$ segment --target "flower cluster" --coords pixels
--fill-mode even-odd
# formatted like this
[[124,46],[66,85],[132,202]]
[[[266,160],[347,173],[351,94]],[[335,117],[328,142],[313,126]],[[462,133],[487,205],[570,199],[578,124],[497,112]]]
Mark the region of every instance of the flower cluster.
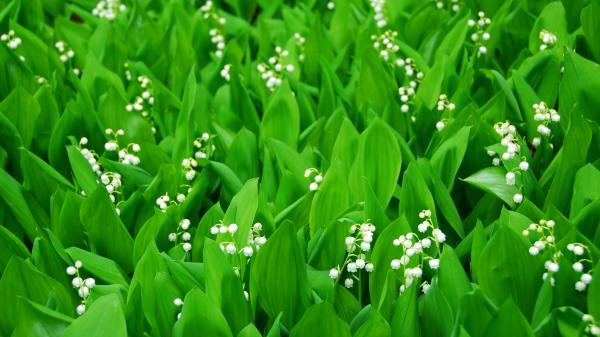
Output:
[[[1,41],[5,42],[6,46],[10,49],[15,50],[21,45],[22,41],[20,37],[16,36],[16,34],[14,30],[10,30],[9,32],[1,35],[0,38]],[[24,62],[26,58],[22,55],[18,55],[19,59]]]
[[127,146],[122,148],[119,143],[119,137],[124,136],[125,132],[121,129],[115,131],[110,128],[106,128],[105,132],[111,139],[105,143],[105,150],[111,152],[118,152],[119,163],[120,162],[126,165],[130,165],[137,166],[140,162],[140,158],[135,154],[140,152],[141,148],[139,144],[133,143],[128,144]]
[[230,81],[231,77],[230,76],[231,64],[226,64],[220,72],[221,77],[225,79],[226,81]]
[[[175,298],[173,302],[174,305],[179,308],[183,306],[184,302],[179,298]],[[178,321],[181,317],[181,312],[179,312],[176,317]]]
[[[180,188],[184,188],[184,191],[176,194],[175,199],[171,198],[167,192],[156,199],[156,204],[162,212],[166,212],[168,207],[172,205],[178,206],[186,200],[186,195],[192,192],[191,182],[196,178],[196,168],[199,166],[197,161],[192,157],[182,159],[182,170],[187,184],[180,185]],[[207,133],[203,133],[201,137],[194,140],[194,147],[196,148],[195,157],[199,159],[208,158],[214,153],[215,147],[212,143],[209,142],[212,136]]]
[[286,71],[292,73],[295,69],[294,64],[284,64],[283,59],[289,56],[289,51],[277,46],[275,49],[277,55],[273,56],[268,59],[268,64],[262,63],[257,66],[257,69],[261,75],[261,77],[266,83],[267,88],[272,91],[282,84],[284,74]]
[[[217,235],[221,234],[226,236],[226,239],[220,243],[220,247],[223,252],[229,255],[233,255],[240,254],[247,258],[248,263],[249,259],[267,242],[267,238],[261,234],[263,227],[261,223],[255,223],[249,231],[248,236],[247,244],[240,249],[236,246],[235,239],[235,235],[238,230],[238,225],[234,223],[226,225],[221,222],[211,227],[210,231],[212,235]],[[239,277],[239,266],[235,266],[234,270]]]
[[178,224],[176,231],[168,234],[168,240],[175,243],[177,246],[178,239],[181,238],[182,242],[182,247],[186,255],[192,249],[192,245],[188,242],[191,240],[191,235],[188,231],[189,227],[190,227],[191,223],[189,219],[182,219]]
[[395,42],[398,34],[397,31],[391,30],[387,30],[380,35],[374,34],[370,37],[373,42],[373,46],[378,52],[381,58],[392,65],[402,66],[401,64],[397,64],[397,62],[402,62],[402,59],[396,56],[400,48],[400,46]]
[[207,20],[212,24],[213,28],[210,29],[209,34],[211,37],[211,42],[216,46],[215,56],[222,59],[226,45],[225,36],[222,31],[223,26],[226,24],[226,19],[219,14],[216,10],[213,1],[208,0],[200,9],[203,14],[203,18]]
[[85,146],[88,144],[88,137],[83,137],[79,140],[80,152],[87,161],[94,172],[98,176],[102,176],[102,169],[100,163],[98,162],[99,156],[95,151],[87,149]]
[[[541,219],[538,224],[534,223],[530,224],[528,228],[523,231],[523,235],[527,237],[533,234],[537,239],[529,249],[529,253],[534,256],[538,255],[545,250],[549,250],[551,254],[551,259],[545,261],[544,266],[546,271],[543,275],[544,280],[549,279],[550,285],[555,286],[555,280],[553,276],[560,268],[559,260],[564,254],[556,245],[556,238],[554,235],[555,222],[552,220],[547,220]],[[586,290],[587,286],[592,282],[593,265],[592,256],[587,246],[581,243],[568,243],[567,250],[573,254],[576,260],[572,265],[572,269],[579,275],[579,279],[574,286],[576,290],[581,292]],[[586,272],[586,265],[589,267]]]
[[[402,248],[402,256],[398,259],[393,259],[390,264],[392,269],[397,270],[402,267],[403,271],[404,281],[400,288],[400,293],[402,293],[411,285],[416,281],[418,282],[422,275],[424,263],[427,262],[430,269],[437,270],[440,265],[439,257],[441,253],[440,245],[446,240],[445,234],[438,228],[433,223],[431,210],[424,210],[419,213],[419,217],[423,220],[417,227],[419,233],[410,232],[400,236],[393,240],[393,245]],[[423,292],[427,291],[429,284],[425,282],[421,284]],[[422,239],[419,235],[423,235]]]
[[122,196],[120,189],[122,185],[121,175],[115,172],[105,171],[100,177],[100,181],[105,187],[107,191],[112,202],[116,204],[115,206],[115,210],[118,215],[120,215],[120,210],[117,206],[123,201],[118,197]]
[[317,191],[320,184],[323,180],[323,176],[317,169],[313,168],[309,168],[305,170],[304,175],[305,178],[308,178],[314,175],[313,181],[309,185],[309,190],[312,191]]
[[182,160],[182,167],[184,171],[185,177],[187,181],[191,181],[195,178],[196,172],[195,168],[198,166],[197,161],[193,158],[186,158]]
[[588,333],[593,336],[600,336],[600,323],[595,320],[593,316],[588,314],[584,314],[581,319],[586,323],[585,332]]
[[371,248],[373,241],[373,235],[376,229],[374,225],[370,223],[362,223],[364,224],[352,225],[349,229],[349,235],[345,239],[346,252],[347,252],[345,260],[341,267],[339,265],[329,271],[329,276],[337,281],[344,269],[351,275],[344,280],[344,284],[346,288],[352,288],[354,284],[354,280],[359,280],[360,271],[364,270],[369,273],[373,271],[374,267],[373,263],[369,262]]
[[108,171],[103,171],[99,161],[99,156],[95,151],[84,148],[88,144],[88,140],[85,136],[79,140],[80,152],[88,162],[95,174],[99,177],[99,181],[96,183],[101,183],[106,189],[112,202],[115,206],[115,212],[120,216],[120,210],[118,206],[123,202],[122,193],[120,189],[122,185],[122,177],[119,173]]
[[92,11],[92,14],[97,17],[106,19],[110,21],[114,20],[119,12],[125,12],[127,9],[126,5],[119,0],[101,0]]
[[[154,105],[155,99],[153,95],[153,91],[151,87],[152,81],[146,76],[142,75],[137,77],[138,84],[140,85],[142,91],[141,95],[135,97],[132,103],[126,105],[126,111],[136,111],[140,112],[141,116],[145,119],[150,123],[152,132],[155,134],[156,132],[156,127],[154,126],[154,122],[150,114],[150,111]],[[130,70],[126,69],[126,73]],[[130,72],[128,76],[131,76]]]
[[59,53],[60,55],[59,57],[62,63],[69,63],[73,68],[73,73],[78,76],[80,75],[80,69],[79,69],[73,65],[73,59],[75,55],[74,51],[71,49],[67,49],[66,42],[60,40],[55,43],[55,47]]
[[[208,133],[204,132],[200,137],[195,139],[193,143],[196,153],[195,151],[194,155],[196,159],[206,159],[211,158],[216,148],[214,144],[211,141],[214,136],[212,136]],[[186,175],[187,178],[187,172]],[[184,167],[185,169],[185,164]]]
[[20,37],[16,36],[15,31],[13,30],[8,31],[10,32],[1,35],[0,38],[1,41],[5,42],[8,48],[15,50],[21,45],[22,41]]
[[177,194],[176,198],[177,199],[173,200],[169,197],[168,193],[164,193],[166,194],[159,196],[156,200],[156,205],[158,206],[161,211],[166,212],[168,206],[172,204],[177,205],[184,202],[186,197],[185,196],[185,195],[181,193]]
[[[492,162],[494,166],[500,166],[501,160],[506,161],[510,161],[518,158],[519,160],[518,164],[510,165],[506,174],[506,184],[512,186],[517,186],[517,192],[513,196],[513,201],[518,204],[522,202],[524,197],[522,193],[523,185],[523,180],[522,178],[523,173],[529,169],[529,163],[527,162],[525,157],[520,155],[520,147],[518,134],[515,126],[506,121],[497,123],[493,126],[495,130],[501,137],[500,147],[502,151],[498,153],[499,157],[496,157],[497,153],[493,149],[489,148],[487,152],[489,156],[493,157]],[[518,181],[517,177],[521,177]]]
[[131,81],[133,77],[130,69],[129,68],[129,63],[127,62],[126,61],[123,65],[124,69],[125,77],[127,81]]
[[[574,256],[576,260],[572,266],[573,270],[579,275],[579,280],[574,285],[576,290],[581,292],[586,290],[587,286],[591,283],[592,279],[593,269],[593,264],[592,255],[588,247],[581,243],[569,243],[567,246],[567,250],[571,252]],[[588,266],[587,271],[586,270],[586,265]]]
[[450,118],[451,117],[451,113],[456,109],[455,104],[450,102],[446,94],[440,94],[439,99],[437,103],[437,110],[442,113],[442,118],[446,111],[448,112],[448,116],[447,118],[443,118],[439,121],[436,124],[436,128],[438,131],[442,131],[445,127],[447,122]]
[[298,49],[298,58],[299,62],[303,62],[305,58],[304,50],[304,46],[306,41],[304,37],[299,33],[295,33],[294,35],[294,39],[297,47]]
[[[461,9],[460,8],[459,0],[451,0],[450,3],[450,7],[453,12],[457,12]],[[440,0],[436,2],[436,7],[439,9],[443,9],[445,6],[446,5],[444,1],[442,0]]]
[[67,267],[66,272],[69,275],[74,277],[72,280],[72,286],[77,289],[78,294],[81,299],[81,303],[77,306],[76,311],[78,315],[83,315],[86,309],[86,305],[90,294],[90,290],[96,285],[95,278],[87,278],[83,279],[80,274],[80,270],[82,267],[82,261],[76,260],[73,266]]
[[377,27],[382,28],[386,26],[387,25],[387,21],[385,17],[384,12],[385,0],[370,0],[370,4],[373,9],[375,14],[374,16],[375,22],[376,20]]
[[[414,104],[414,99],[416,95],[416,90],[419,83],[415,80],[410,80],[408,86],[400,86],[398,92],[400,99],[402,103],[401,108],[402,113],[408,113],[410,110],[410,106]],[[413,123],[415,120],[414,116],[412,116]]]
[[487,17],[483,11],[479,11],[477,20],[470,19],[468,22],[469,27],[474,27],[475,31],[471,36],[471,40],[476,44],[477,52],[477,57],[487,53],[487,49],[483,43],[490,39],[490,34],[486,30],[487,26],[491,25],[491,19]]
[[541,102],[534,104],[533,107],[535,112],[534,116],[534,120],[538,122],[537,132],[541,135],[536,137],[532,140],[532,145],[536,147],[540,145],[542,136],[549,137],[551,134],[551,130],[549,126],[552,123],[556,123],[560,122],[560,116],[556,110],[548,107],[545,102],[541,101]]
[[541,52],[542,51],[550,47],[552,47],[556,44],[557,40],[557,36],[553,34],[546,30],[541,30],[539,34],[539,37],[542,42],[542,43],[539,48]]

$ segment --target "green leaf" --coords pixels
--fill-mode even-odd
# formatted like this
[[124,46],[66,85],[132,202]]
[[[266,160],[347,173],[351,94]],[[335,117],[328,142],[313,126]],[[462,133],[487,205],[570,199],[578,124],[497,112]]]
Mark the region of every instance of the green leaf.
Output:
[[302,337],[325,336],[351,337],[350,330],[348,325],[336,315],[335,311],[330,303],[326,302],[321,302],[310,307],[304,314],[299,322],[291,329],[290,337]]
[[419,322],[419,312],[417,304],[417,295],[419,288],[415,285],[408,287],[403,294],[401,294],[396,303],[394,311],[390,323],[392,333],[394,336],[402,334],[403,336],[410,337],[419,337],[421,329]]
[[4,226],[0,226],[0,247],[4,247],[0,251],[0,270],[4,270],[7,265],[13,256],[18,256],[24,259],[30,257],[30,253],[25,245],[10,231]]
[[583,117],[583,113],[580,113],[578,108],[583,108],[579,105],[571,111],[571,122],[565,136],[562,155],[556,172],[545,201],[545,205],[551,203],[557,207],[563,214],[568,214],[568,211],[572,195],[573,185],[575,174],[579,168],[586,164],[587,154],[592,138],[592,132],[587,122]]
[[501,167],[489,167],[481,170],[462,180],[474,186],[494,195],[502,200],[510,206],[514,207],[513,195],[517,193],[517,187],[506,184],[506,170]]
[[596,0],[592,0],[580,13],[581,19],[581,26],[583,30],[585,38],[591,50],[595,57],[596,61],[600,61],[600,19],[600,1]]
[[481,254],[479,262],[479,279],[481,290],[498,305],[504,303],[508,298],[512,298],[527,318],[532,316],[541,278],[541,267],[543,263],[529,254],[527,246],[515,232],[506,226],[501,225],[488,242]]
[[357,201],[364,201],[367,191],[364,190],[364,184],[361,180],[364,176],[368,181],[382,206],[386,207],[390,201],[398,179],[400,171],[402,159],[399,146],[390,127],[380,119],[374,120],[360,137],[358,146],[357,155],[350,173],[350,180],[353,188],[354,198]]
[[449,246],[445,244],[440,259],[440,266],[438,274],[438,283],[440,289],[447,299],[450,306],[454,310],[459,307],[459,305],[463,296],[472,290],[468,277],[458,257],[453,249]]
[[12,212],[12,214],[19,223],[26,234],[31,241],[36,237],[39,229],[36,221],[22,193],[21,185],[11,176],[4,170],[0,168],[0,196]]
[[125,317],[121,301],[117,293],[101,297],[86,309],[86,313],[75,320],[64,332],[63,337],[87,336],[94,337],[126,337],[127,333]]
[[454,179],[463,160],[468,144],[470,127],[463,127],[456,133],[441,144],[431,157],[431,164],[434,170],[441,178],[448,190],[451,191],[454,184]]
[[[72,304],[70,295],[62,284],[45,274],[37,270],[29,263],[19,257],[15,256],[10,261],[4,270],[0,282],[0,297],[4,303],[17,303],[19,298],[28,299],[36,303],[43,305],[50,305],[52,309],[64,314],[72,315],[74,307]],[[18,317],[18,310],[8,306],[2,305],[0,308],[0,331],[4,335],[10,335],[18,321],[26,317]]]
[[535,336],[525,317],[523,315],[516,304],[511,299],[507,299],[499,309],[493,319],[492,319],[484,336],[487,337],[498,337],[510,335],[529,337]]
[[193,288],[187,295],[184,300],[181,318],[175,324],[173,331],[173,337],[189,336],[191,337],[198,336],[232,337],[233,335],[223,315],[216,307],[212,306],[208,296],[197,288]]
[[289,84],[285,81],[277,90],[269,102],[265,110],[264,116],[261,123],[261,136],[264,140],[271,138],[279,140],[296,150],[300,128],[300,114],[296,100],[292,94]]
[[251,272],[251,285],[250,289],[256,292],[260,305],[273,320],[279,313],[283,311],[282,322],[288,328],[294,326],[309,305],[310,291],[308,284],[305,263],[294,230],[294,226],[289,222],[284,222],[261,249],[256,256]]
[[338,218],[350,206],[351,196],[346,180],[346,170],[341,161],[335,161],[329,168],[325,174],[321,183],[313,199],[309,217],[310,231],[312,237],[319,229],[324,228],[332,221]]
[[65,251],[74,260],[80,260],[86,268],[84,269],[96,277],[110,284],[119,284],[127,288],[129,287],[129,279],[115,262],[111,260],[76,247],[66,248]]
[[129,272],[133,270],[132,259],[133,255],[133,240],[125,227],[117,215],[105,189],[103,188],[98,188],[83,202],[80,215],[81,221],[85,228],[89,234],[90,240],[99,255],[104,256],[115,261],[125,272]]

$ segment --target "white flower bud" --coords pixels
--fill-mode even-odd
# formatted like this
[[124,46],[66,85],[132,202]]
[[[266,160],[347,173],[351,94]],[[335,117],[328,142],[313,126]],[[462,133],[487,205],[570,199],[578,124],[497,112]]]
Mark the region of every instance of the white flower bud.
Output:
[[529,248],[529,254],[533,256],[535,256],[539,254],[539,249],[537,247],[533,246]]
[[249,246],[247,246],[243,248],[243,252],[244,256],[249,257],[253,255],[253,249]]
[[584,282],[580,281],[577,281],[575,284],[575,289],[580,292],[582,292],[586,290],[587,286]]
[[318,184],[315,182],[311,183],[309,186],[309,190],[312,191],[316,191],[318,188]]
[[189,232],[186,232],[182,233],[182,239],[185,241],[189,241],[191,238],[191,234]]
[[236,253],[236,248],[234,244],[232,243],[227,244],[227,245],[225,249],[227,253],[232,255]]
[[374,270],[374,265],[371,263],[367,263],[365,266],[365,270],[370,273],[371,272]]
[[527,171],[529,168],[529,163],[525,161],[521,161],[523,162],[520,162],[519,167],[522,171]]
[[234,223],[233,223],[228,226],[228,232],[232,234],[235,234],[236,233],[238,229],[238,225]]
[[190,227],[191,223],[189,219],[183,219],[180,223],[181,227],[183,230],[187,230]]
[[511,186],[515,185],[516,177],[514,173],[512,172],[507,172],[505,177],[506,179],[506,183]]
[[81,298],[85,298],[84,299],[88,297],[90,292],[89,288],[85,286],[83,286],[78,289],[78,294]]
[[176,233],[169,233],[168,236],[168,240],[171,242],[175,242],[177,238],[177,237]]
[[513,201],[518,204],[522,202],[523,200],[523,195],[519,193],[518,193],[513,196]]
[[91,289],[92,288],[96,285],[95,279],[93,278],[86,278],[84,282],[85,286]]
[[400,260],[396,259],[393,259],[390,264],[391,268],[395,270],[399,269],[401,265]]
[[85,313],[86,307],[84,304],[81,304],[77,306],[76,310],[77,314],[81,316],[82,315]]
[[440,262],[440,260],[438,259],[431,259],[430,261],[429,259],[429,264],[430,268],[435,270],[439,268]]
[[175,306],[179,306],[178,307],[183,305],[183,301],[179,298],[175,298],[173,302]]
[[354,280],[350,278],[346,278],[344,282],[345,287],[348,288],[352,288],[354,283]]
[[69,266],[68,268],[67,266],[66,273],[69,275],[75,275],[77,271],[75,267],[71,266]]
[[329,277],[333,279],[335,279],[339,276],[339,272],[337,268],[333,268],[331,269],[330,269],[329,273]]
[[582,272],[584,267],[583,268],[583,264],[579,262],[575,262],[577,263],[574,263],[572,267],[575,272]]
[[587,273],[583,274],[582,274],[580,279],[583,283],[588,284],[590,284],[592,281],[592,275]]
[[185,242],[182,247],[185,252],[187,252],[191,251],[192,247],[192,246],[189,242]]
[[82,268],[82,262],[80,260],[76,260],[74,264],[75,268],[79,269]]

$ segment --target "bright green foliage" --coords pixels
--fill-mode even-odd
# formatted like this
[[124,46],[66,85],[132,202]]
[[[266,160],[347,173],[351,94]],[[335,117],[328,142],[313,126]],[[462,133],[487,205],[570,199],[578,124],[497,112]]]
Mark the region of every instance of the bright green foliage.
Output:
[[600,335],[600,25],[600,0],[0,0],[0,336],[141,336],[164,337],[177,336],[272,337],[287,336],[422,337],[563,336],[572,337]]

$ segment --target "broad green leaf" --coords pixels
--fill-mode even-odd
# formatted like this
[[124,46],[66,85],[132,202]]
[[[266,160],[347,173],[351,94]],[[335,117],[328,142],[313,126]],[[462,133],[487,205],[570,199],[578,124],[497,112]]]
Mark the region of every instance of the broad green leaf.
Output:
[[79,336],[83,335],[95,337],[106,337],[110,336],[119,337],[123,337],[127,336],[126,322],[121,301],[116,293],[110,295],[104,296],[97,300],[86,309],[86,313],[75,320],[65,331],[63,337]]
[[480,286],[484,293],[493,300],[496,305],[500,305],[511,297],[527,318],[532,316],[541,279],[541,268],[542,262],[528,253],[528,248],[516,232],[505,226],[500,226],[486,245],[479,260],[479,278]]
[[492,320],[491,320],[487,330],[484,336],[487,337],[496,337],[512,335],[527,337],[533,337],[534,335],[533,331],[517,305],[510,299],[507,299],[504,303],[498,310],[498,311]]
[[299,322],[291,330],[290,337],[305,337],[321,335],[324,336],[332,336],[347,337],[351,336],[349,326],[337,316],[331,304],[327,302],[321,302],[310,307],[304,314]]
[[224,317],[218,309],[212,306],[208,296],[199,289],[193,288],[187,295],[184,300],[181,318],[176,323],[173,329],[173,337],[186,336],[204,336],[227,337],[232,337],[233,335]]
[[274,94],[267,106],[261,124],[261,136],[264,140],[271,138],[279,140],[296,150],[299,133],[300,113],[298,109],[298,105],[287,82],[285,82]]
[[470,128],[464,127],[454,135],[441,144],[441,145],[433,154],[431,158],[431,164],[435,171],[441,178],[448,190],[451,191],[454,184],[454,180],[462,161],[467,148]]
[[499,167],[490,167],[481,170],[462,180],[472,185],[496,196],[512,207],[514,207],[513,195],[517,193],[517,189],[513,186],[506,184],[506,169]]
[[82,224],[89,234],[91,243],[99,255],[104,256],[115,261],[125,272],[129,272],[133,270],[132,260],[133,248],[133,240],[120,219],[117,215],[105,189],[103,188],[98,188],[83,202],[80,214]]
[[274,318],[283,311],[282,322],[288,328],[293,326],[300,318],[309,305],[310,291],[308,285],[305,263],[294,230],[293,224],[284,222],[261,249],[256,256],[251,272],[251,289],[256,292],[260,305],[270,317]]
[[390,201],[397,182],[400,171],[402,160],[400,149],[391,129],[381,119],[377,119],[372,122],[359,139],[357,154],[354,164],[350,172],[351,183],[353,188],[354,200],[359,201],[365,198],[367,191],[364,190],[364,184],[360,181],[363,177],[367,179],[381,204],[386,207]]

